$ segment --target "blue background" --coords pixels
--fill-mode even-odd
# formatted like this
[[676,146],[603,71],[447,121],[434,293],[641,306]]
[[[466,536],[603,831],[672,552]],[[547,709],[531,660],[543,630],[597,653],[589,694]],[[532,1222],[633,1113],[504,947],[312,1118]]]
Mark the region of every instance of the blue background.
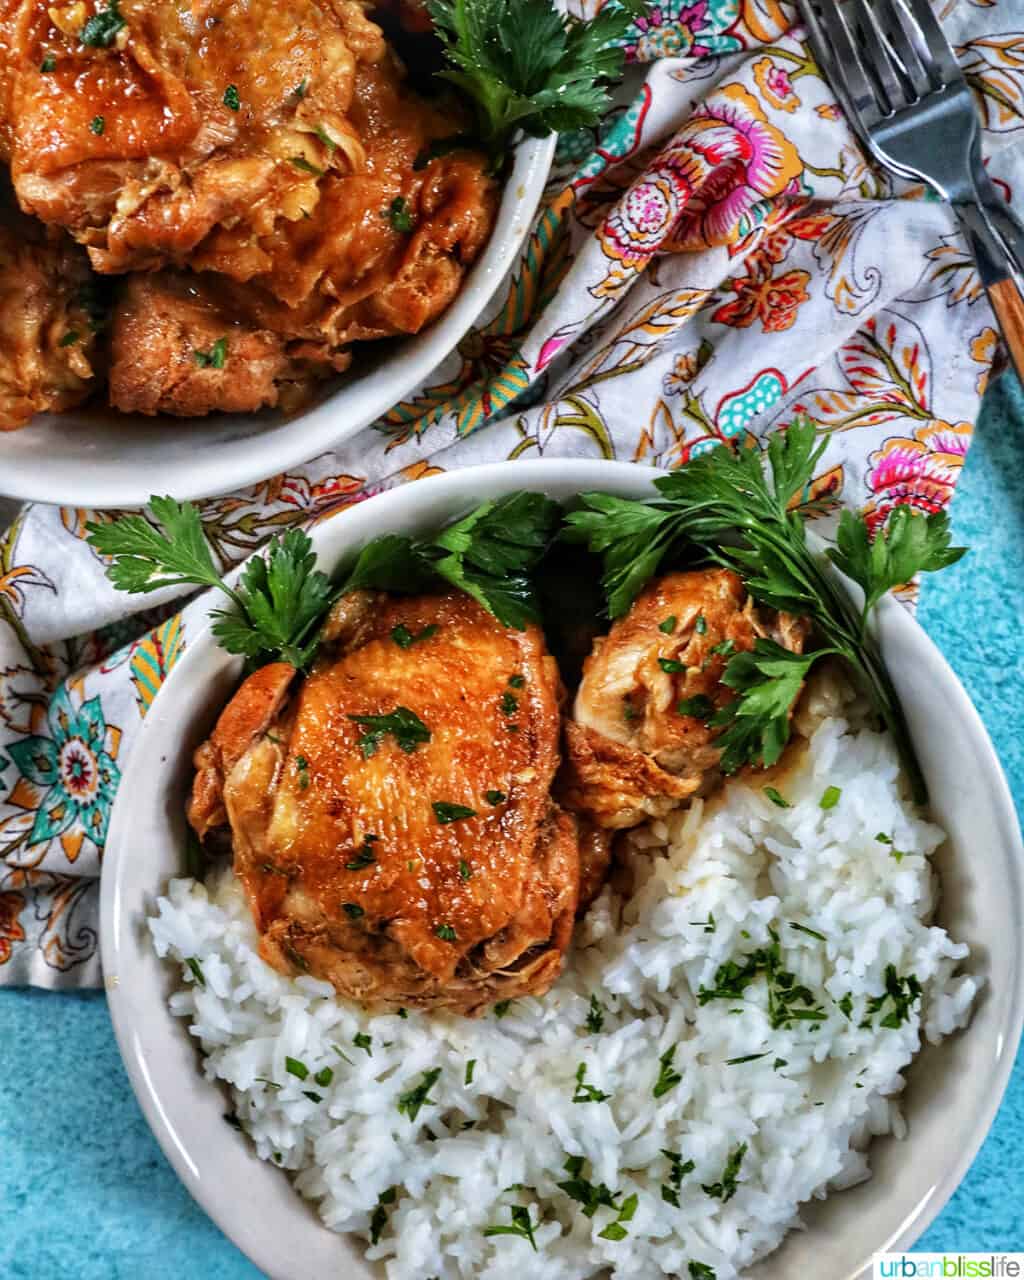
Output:
[[[259,1273],[209,1221],[180,1185],[146,1127],[121,1066],[102,993],[77,994],[0,990],[0,1276],[7,1280],[176,1280],[197,1275],[206,1280],[257,1280]],[[1024,811],[1024,619],[1021,587],[1024,547],[1024,398],[1020,386],[1005,375],[988,395],[952,510],[956,537],[972,551],[960,564],[925,584],[919,618],[946,655],[981,712],[1006,768],[1020,813]],[[930,1251],[1024,1250],[1024,1058],[1021,1054],[996,1123],[962,1186],[917,1248]]]

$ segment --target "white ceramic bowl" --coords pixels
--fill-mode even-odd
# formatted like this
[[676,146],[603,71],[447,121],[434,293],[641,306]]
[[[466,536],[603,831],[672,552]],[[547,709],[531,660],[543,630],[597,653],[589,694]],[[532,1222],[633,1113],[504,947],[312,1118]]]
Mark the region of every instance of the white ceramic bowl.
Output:
[[[989,1128],[1008,1080],[1024,1018],[1024,851],[1010,795],[996,755],[976,711],[937,649],[900,605],[887,599],[876,614],[879,635],[930,788],[934,815],[950,835],[936,859],[943,889],[940,920],[956,939],[971,944],[970,968],[986,981],[970,1028],[935,1047],[927,1046],[910,1070],[905,1101],[909,1138],[877,1140],[871,1149],[872,1180],[805,1209],[808,1231],[791,1233],[780,1250],[748,1273],[760,1280],[806,1275],[841,1280],[863,1275],[877,1250],[908,1248],[960,1183]],[[195,1042],[167,1010],[166,997],[180,979],[151,949],[145,922],[168,879],[183,872],[185,837],[184,805],[193,747],[202,740],[239,677],[239,663],[219,650],[206,632],[193,641],[150,710],[123,779],[108,839],[102,881],[102,956],[114,1026],[133,1087],[155,1135],[193,1196],[249,1257],[273,1280],[323,1280],[327,1276],[372,1277],[357,1245],[324,1229],[281,1172],[256,1158],[247,1140],[224,1123],[225,1094],[202,1078]],[[372,538],[387,532],[430,532],[484,499],[525,487],[563,500],[590,489],[636,498],[649,497],[654,472],[636,465],[555,459],[470,468],[397,488],[322,523],[312,532],[322,568],[331,569]]]
[[59,415],[40,415],[22,430],[0,433],[0,493],[14,498],[81,507],[140,507],[156,492],[182,499],[203,497],[252,484],[314,458],[367,426],[417,387],[466,334],[513,263],[532,222],[551,166],[556,139],[526,140],[517,148],[492,236],[452,305],[433,325],[412,339],[363,346],[335,389],[307,411],[290,417],[274,411],[242,415],[217,414],[190,420],[122,414],[98,407]]

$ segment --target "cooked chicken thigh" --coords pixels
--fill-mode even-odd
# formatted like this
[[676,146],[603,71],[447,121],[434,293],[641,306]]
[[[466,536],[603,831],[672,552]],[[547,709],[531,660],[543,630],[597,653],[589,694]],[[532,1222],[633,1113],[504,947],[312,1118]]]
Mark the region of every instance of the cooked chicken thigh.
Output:
[[343,598],[326,627],[330,640],[306,678],[282,663],[260,669],[242,685],[197,756],[190,819],[200,836],[229,823],[236,870],[254,913],[264,959],[283,973],[308,972],[332,982],[339,993],[369,1005],[443,1007],[473,1014],[494,1001],[545,992],[559,974],[577,910],[581,873],[577,823],[553,802],[549,792],[559,760],[559,676],[539,629],[509,630],[463,594],[401,598],[363,592]]
[[626,828],[660,815],[714,784],[719,775],[715,731],[704,722],[712,712],[735,696],[720,682],[730,653],[752,649],[757,638],[769,636],[794,652],[800,652],[807,632],[803,621],[757,607],[735,573],[720,568],[668,574],[651,582],[607,635],[596,640],[576,696],[572,719],[567,722],[567,802],[605,828]]
[[20,428],[38,412],[67,410],[78,405],[94,391],[97,359],[90,271],[85,253],[60,232],[49,232],[21,216],[0,213],[0,431]]

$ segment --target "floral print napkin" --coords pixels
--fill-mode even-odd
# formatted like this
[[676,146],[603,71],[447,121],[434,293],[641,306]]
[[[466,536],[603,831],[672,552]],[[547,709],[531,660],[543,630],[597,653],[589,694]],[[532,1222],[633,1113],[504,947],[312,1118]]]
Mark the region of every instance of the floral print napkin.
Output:
[[[562,137],[547,197],[519,261],[485,315],[418,392],[339,449],[256,487],[201,503],[205,532],[226,569],[284,527],[325,517],[384,488],[472,462],[556,455],[602,457],[673,468],[709,448],[784,427],[796,413],[808,413],[828,435],[830,444],[808,495],[827,533],[828,511],[848,503],[879,523],[897,502],[935,512],[951,498],[998,342],[991,314],[952,213],[920,188],[891,180],[868,163],[811,58],[793,9],[779,0],[664,0],[635,21],[625,41],[629,73],[619,102],[598,129]],[[0,982],[59,987],[98,985],[98,879],[110,815],[131,743],[163,681],[205,620],[209,599],[151,601],[116,594],[83,536],[87,520],[114,515],[39,505],[27,508],[0,542]],[[1024,192],[1024,13],[1019,0],[960,0],[946,20],[983,117],[989,169],[1007,200]]]

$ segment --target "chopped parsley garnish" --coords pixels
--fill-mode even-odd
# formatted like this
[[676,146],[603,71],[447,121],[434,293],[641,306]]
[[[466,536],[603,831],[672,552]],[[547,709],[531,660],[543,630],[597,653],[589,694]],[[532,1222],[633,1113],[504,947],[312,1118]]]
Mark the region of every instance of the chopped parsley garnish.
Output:
[[748,986],[761,976],[767,979],[768,1013],[772,1029],[788,1028],[796,1021],[823,1022],[826,1016],[825,1010],[816,1004],[814,995],[808,988],[798,983],[794,974],[782,968],[781,949],[777,932],[769,926],[770,944],[743,957],[741,962],[730,960],[721,965],[715,974],[715,985],[710,988],[701,986],[698,991],[698,1003],[702,1007],[712,1000],[742,998]]
[[906,855],[906,851],[900,850],[895,847],[892,837],[880,832],[875,837],[876,842],[883,844],[890,848],[890,856],[899,863]]
[[612,1095],[586,1083],[587,1065],[584,1063],[580,1063],[575,1074],[576,1086],[572,1099],[573,1104],[592,1103],[599,1103],[608,1100]]
[[827,942],[826,936],[819,932],[797,922],[789,921],[790,928],[823,942]]
[[780,1057],[776,1057],[773,1063],[772,1070],[777,1071],[781,1068],[788,1065],[788,1061]]
[[372,1057],[372,1036],[363,1032],[359,1032],[354,1035],[353,1040],[354,1046],[365,1051],[368,1057]]
[[483,1232],[484,1237],[506,1236],[517,1236],[528,1241],[535,1252],[537,1248],[534,1236],[534,1230],[536,1225],[531,1222],[530,1214],[527,1208],[516,1206],[509,1206],[512,1226],[487,1226]]
[[364,758],[369,758],[376,754],[385,735],[389,734],[393,736],[399,748],[406,754],[413,754],[420,744],[431,740],[431,732],[417,714],[404,706],[398,706],[392,713],[381,715],[349,715],[348,719],[364,727],[365,731],[357,743]]
[[504,1018],[509,1011],[512,1003],[512,1000],[504,1000],[494,1004],[493,1011],[495,1015],[499,1020]]
[[882,995],[870,998],[867,1004],[866,1015],[861,1024],[862,1029],[869,1027],[871,1018],[884,1010],[888,1002],[892,1005],[879,1022],[879,1026],[897,1030],[902,1024],[910,1019],[912,1006],[921,996],[922,988],[915,974],[904,977],[898,975],[894,965],[888,964],[885,970],[885,990]]
[[706,921],[690,921],[689,924],[695,927],[701,927],[705,933],[712,934],[716,931],[717,925],[713,913],[709,913]]
[[56,68],[56,57],[52,54],[47,54],[40,65],[40,73],[52,73]]
[[658,629],[665,634],[672,634],[675,630],[678,620],[676,615],[670,615],[661,622]]
[[464,1082],[466,1086],[472,1084],[474,1076],[477,1059],[469,1059],[466,1065],[465,1071]]
[[313,1079],[320,1087],[327,1087],[332,1083],[334,1074],[332,1068],[326,1066],[315,1073]]
[[59,348],[65,348],[73,345],[79,341],[80,337],[80,333],[75,330],[70,330],[63,335],[58,344]]
[[680,1204],[678,1192],[684,1178],[695,1170],[695,1162],[691,1160],[682,1161],[681,1153],[662,1149],[661,1154],[669,1161],[671,1166],[668,1184],[662,1184],[661,1193],[662,1200],[678,1208]]
[[658,664],[661,670],[669,674],[677,674],[686,672],[688,668],[686,664],[674,659],[662,658],[658,658]]
[[629,695],[625,695],[623,705],[623,717],[628,723],[637,718],[638,712],[631,700]]
[[405,198],[401,196],[397,196],[392,200],[387,213],[392,229],[401,233],[411,232],[414,228],[415,222]]
[[711,647],[710,653],[716,655],[727,657],[731,656],[735,650],[735,642],[731,639],[726,639]]
[[211,348],[206,352],[196,349],[193,354],[197,365],[201,368],[211,368],[219,370],[225,367],[227,351],[227,337],[221,337],[215,341]]
[[526,682],[525,677],[521,674],[514,674],[508,678],[508,683],[512,688],[519,689],[524,687]]
[[305,98],[308,84],[308,78],[304,78],[295,88],[292,93],[296,100],[300,101]]
[[458,866],[459,875],[461,880],[465,882],[469,881],[472,877],[473,873],[471,866],[466,860],[460,859]]
[[436,801],[431,804],[436,819],[439,824],[444,825],[478,816],[475,810],[460,804],[441,801]]
[[586,1030],[592,1034],[598,1034],[603,1030],[605,1015],[605,1008],[595,995],[591,995],[588,1014],[585,1022]]
[[358,904],[351,902],[342,902],[342,908],[346,915],[352,920],[356,920],[362,918],[365,914],[364,909]]
[[406,1008],[400,1007],[397,1011],[398,1016],[403,1019],[408,1019],[408,1012]]
[[264,1077],[255,1077],[256,1082],[263,1083],[265,1086],[273,1091],[278,1092],[282,1089],[283,1085]]
[[227,87],[223,96],[223,103],[230,111],[237,112],[240,108],[240,99],[237,87],[232,84]]
[[424,1073],[420,1084],[411,1090],[400,1095],[397,1105],[398,1113],[407,1115],[411,1122],[415,1121],[423,1105],[434,1102],[429,1095],[431,1090],[441,1074],[441,1068],[434,1068]]
[[295,756],[295,765],[298,776],[300,790],[305,791],[310,785],[309,767],[307,759],[304,755],[300,754]]
[[658,1078],[653,1088],[653,1096],[656,1100],[669,1092],[681,1082],[682,1076],[674,1068],[673,1064],[677,1046],[673,1045],[659,1059],[660,1068]]
[[295,1059],[291,1057],[286,1057],[284,1065],[287,1072],[302,1081],[306,1080],[309,1074],[308,1066],[300,1060]]
[[737,1189],[737,1177],[747,1150],[747,1143],[742,1143],[729,1154],[720,1181],[709,1185],[702,1183],[702,1189],[709,1197],[721,1199],[724,1204],[732,1199]]
[[371,1244],[376,1245],[379,1241],[382,1233],[387,1223],[388,1217],[386,1207],[392,1205],[396,1202],[398,1191],[398,1186],[392,1186],[380,1194],[377,1205],[371,1217],[370,1226]]
[[187,957],[186,963],[200,987],[205,988],[206,984],[205,976],[199,961],[194,957]]
[[702,636],[706,634],[707,630],[707,623],[703,615],[704,614],[698,614],[694,624],[696,633]]
[[119,12],[118,0],[109,0],[108,7],[97,12],[86,21],[79,35],[80,42],[86,47],[109,48],[114,44],[119,33],[126,26],[126,22]]
[[315,1103],[319,1103],[323,1101],[322,1095],[313,1091],[302,1091],[304,1097]]
[[518,700],[513,693],[507,692],[502,693],[501,704],[501,709],[503,714],[508,717],[514,716],[518,710]]
[[429,624],[416,633],[411,632],[404,624],[398,624],[391,630],[391,637],[395,644],[404,649],[410,649],[414,644],[424,641],[438,632],[438,624]]
[[585,1161],[582,1157],[571,1156],[566,1159],[563,1168],[570,1175],[569,1179],[557,1184],[570,1198],[582,1206],[582,1211],[586,1217],[592,1218],[600,1207],[606,1207],[614,1210],[618,1209],[618,1196],[603,1183],[595,1185],[584,1176]]
[[691,1280],[717,1280],[717,1275],[713,1268],[703,1262],[691,1260],[688,1265],[688,1272]]
[[681,700],[677,705],[676,709],[678,714],[695,718],[704,721],[708,720],[714,713],[715,709],[713,703],[706,695],[699,694],[687,699]]
[[852,993],[847,992],[841,999],[837,1001],[837,1006],[847,1019],[852,1019],[853,1002]]
[[325,171],[313,164],[301,155],[290,156],[290,161],[293,166],[301,171],[308,173],[316,177],[322,177]]
[[760,1053],[746,1055],[726,1060],[724,1064],[730,1066],[739,1065],[761,1059],[768,1056],[768,1051]]
[[827,811],[833,809],[837,804],[842,794],[841,788],[831,785],[823,792],[820,801],[820,808]]
[[495,806],[502,804],[507,798],[506,794],[499,790],[489,790],[485,792],[485,798],[490,805]]
[[97,136],[102,136],[105,130],[105,117],[97,115],[90,121],[89,128],[92,133]]
[[435,927],[434,932],[439,939],[450,942],[457,941],[457,933],[453,926],[447,923],[443,923]]
[[777,807],[785,809],[792,807],[791,803],[786,800],[777,789],[771,786],[765,786],[762,789],[765,796],[771,803]]
[[628,1237],[628,1231],[623,1224],[632,1220],[635,1215],[638,1204],[638,1195],[634,1192],[624,1200],[618,1214],[617,1218],[598,1233],[600,1238],[617,1242]]
[[364,843],[351,860],[344,865],[347,871],[360,871],[377,862],[372,846],[379,840],[379,836],[372,834],[367,834],[364,838]]
[[316,136],[325,146],[330,151],[334,151],[337,147],[337,143],[331,136],[322,124],[315,127],[314,131]]

